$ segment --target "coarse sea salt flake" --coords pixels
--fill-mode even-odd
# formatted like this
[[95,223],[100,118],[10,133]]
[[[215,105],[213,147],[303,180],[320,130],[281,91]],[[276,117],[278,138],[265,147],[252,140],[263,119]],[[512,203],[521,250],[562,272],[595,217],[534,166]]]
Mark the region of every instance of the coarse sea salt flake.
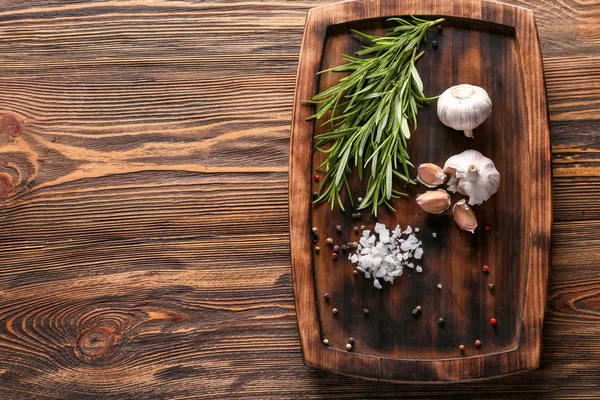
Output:
[[421,273],[422,271],[422,267],[419,265],[417,265],[416,268],[415,268],[418,273]]
[[414,258],[417,259],[421,259],[423,254],[423,249],[421,248],[417,248],[414,253]]

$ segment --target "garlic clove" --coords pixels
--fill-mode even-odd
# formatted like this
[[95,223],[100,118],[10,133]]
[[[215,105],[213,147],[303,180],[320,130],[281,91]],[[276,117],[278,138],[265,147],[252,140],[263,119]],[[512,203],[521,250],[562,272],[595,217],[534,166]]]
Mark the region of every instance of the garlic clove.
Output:
[[417,180],[426,186],[431,188],[436,187],[444,183],[447,177],[443,170],[438,166],[434,164],[430,163],[427,163],[419,165],[417,173],[418,173]]
[[463,130],[466,137],[473,138],[473,129],[480,125],[490,116],[492,108],[492,102],[487,92],[482,88],[477,86],[465,84],[453,86],[442,93],[438,100],[437,109],[437,113],[440,120],[443,124],[457,130]]
[[450,195],[443,189],[439,189],[434,191],[428,191],[424,193],[417,196],[416,201],[419,207],[424,211],[431,214],[438,214],[443,212],[448,209],[451,203]]
[[474,232],[478,225],[476,215],[473,209],[467,204],[466,199],[461,199],[453,206],[453,210],[454,219],[458,226],[462,229],[469,232],[474,233]]

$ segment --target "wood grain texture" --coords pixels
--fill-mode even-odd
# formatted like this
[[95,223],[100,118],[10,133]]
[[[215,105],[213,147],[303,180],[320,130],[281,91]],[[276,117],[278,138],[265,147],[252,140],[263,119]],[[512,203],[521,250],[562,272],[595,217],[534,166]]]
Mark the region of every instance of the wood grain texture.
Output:
[[0,171],[18,182],[17,167],[25,183],[39,167],[34,180],[21,186],[1,203],[0,266],[0,398],[5,399],[281,399],[380,398],[598,398],[600,369],[600,271],[598,267],[600,216],[600,164],[593,151],[600,148],[597,117],[600,107],[593,95],[600,85],[600,4],[595,0],[542,0],[508,1],[532,9],[536,15],[547,82],[553,151],[554,224],[549,298],[540,368],[531,373],[488,382],[442,386],[377,384],[305,367],[302,362],[293,297],[289,251],[287,173],[290,125],[297,62],[307,9],[333,1],[157,1],[2,0],[0,10],[0,114],[13,114],[22,122],[17,144],[2,133]]
[[[300,60],[292,126],[290,173],[290,210],[292,265],[298,317],[304,357],[307,364],[350,375],[395,382],[468,381],[530,370],[538,366],[547,288],[551,221],[550,156],[549,129],[541,57],[532,13],[522,8],[480,1],[422,2],[376,0],[347,2],[309,11]],[[502,178],[498,194],[476,210],[481,227],[473,235],[457,229],[450,212],[440,216],[427,216],[416,205],[413,198],[427,189],[421,186],[399,185],[410,197],[391,201],[396,211],[381,209],[376,221],[390,226],[419,226],[425,256],[414,263],[423,265],[422,275],[409,270],[391,286],[376,290],[371,280],[355,276],[344,252],[334,261],[324,238],[331,237],[336,245],[359,240],[360,234],[352,232],[352,226],[362,224],[372,230],[376,220],[369,215],[357,221],[351,215],[352,205],[345,191],[341,194],[346,212],[326,205],[311,205],[311,193],[320,187],[312,178],[327,155],[312,151],[313,136],[329,132],[329,127],[306,119],[315,109],[304,101],[336,84],[340,75],[316,73],[340,65],[339,54],[354,54],[363,44],[352,36],[351,29],[378,35],[386,33],[385,18],[404,14],[407,9],[418,15],[446,16],[442,35],[432,29],[428,39],[438,41],[437,50],[428,49],[417,65],[426,93],[440,93],[451,85],[467,82],[483,87],[491,94],[494,111],[470,140],[439,123],[434,105],[420,110],[418,128],[407,145],[414,165],[430,162],[441,165],[452,155],[474,148],[494,160]],[[359,181],[354,170],[348,179],[353,199],[365,194],[365,182]],[[320,233],[318,253],[312,250],[310,230],[314,225]],[[345,349],[348,337],[356,339],[351,353]],[[411,312],[417,304],[423,307],[418,319]],[[491,265],[489,275],[480,271],[484,264]],[[489,320],[498,317],[498,326],[491,326]],[[478,350],[473,344],[477,339],[484,343]],[[363,316],[363,307],[371,310],[368,317]],[[341,224],[342,232],[336,233],[335,224]],[[488,289],[489,282],[496,285],[494,292]],[[458,350],[460,344],[467,346],[463,353]],[[489,233],[483,228],[487,225],[494,226]],[[440,327],[439,316],[447,322]],[[435,285],[443,283],[441,292]]]

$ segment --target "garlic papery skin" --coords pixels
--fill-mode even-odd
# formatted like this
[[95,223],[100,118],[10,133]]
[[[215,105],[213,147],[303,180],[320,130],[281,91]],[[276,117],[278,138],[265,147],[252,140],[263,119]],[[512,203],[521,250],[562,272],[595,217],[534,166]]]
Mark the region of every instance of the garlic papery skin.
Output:
[[466,231],[472,232],[473,234],[478,225],[475,213],[473,209],[467,204],[465,199],[461,199],[454,205],[452,210],[454,217],[455,221],[460,228]]
[[417,195],[416,201],[419,207],[424,211],[431,214],[438,214],[443,212],[448,209],[451,203],[451,199],[449,194],[443,189],[439,189],[434,191],[429,191],[418,196]]
[[480,87],[467,84],[461,84],[449,88],[439,97],[437,105],[437,114],[441,122],[445,125],[457,130],[463,130],[466,137],[473,138],[473,129],[480,125],[490,116],[492,109],[492,102],[486,91]]
[[442,169],[438,166],[434,164],[430,163],[420,164],[417,171],[417,180],[424,185],[430,188],[433,188],[443,184],[445,181],[447,176]]
[[500,185],[500,175],[492,161],[476,150],[468,150],[449,158],[444,165],[444,169],[447,173],[454,172],[451,176],[448,182],[448,190],[453,193],[458,192],[469,197],[468,205],[478,205],[488,200],[492,195],[496,193]]

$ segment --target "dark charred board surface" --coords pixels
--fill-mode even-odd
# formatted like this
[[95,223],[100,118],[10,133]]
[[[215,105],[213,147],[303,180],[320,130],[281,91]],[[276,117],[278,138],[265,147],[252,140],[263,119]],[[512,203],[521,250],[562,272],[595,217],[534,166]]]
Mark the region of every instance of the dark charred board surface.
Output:
[[[37,158],[38,174],[26,191],[3,199],[0,211],[0,398],[23,400],[222,399],[485,398],[597,398],[600,369],[600,239],[600,141],[598,137],[600,82],[600,8],[596,1],[509,1],[534,10],[541,42],[550,113],[553,160],[553,225],[552,262],[540,368],[528,373],[484,382],[447,385],[401,385],[371,382],[303,366],[291,279],[288,209],[288,166],[290,127],[295,79],[307,10],[333,1],[149,1],[5,0],[0,3],[0,122],[2,161],[17,164],[26,182]],[[21,141],[12,146],[8,139],[17,132]]]
[[[525,9],[487,2],[399,2],[385,1],[349,2],[310,11],[300,59],[292,133],[292,155],[290,177],[292,264],[303,350],[308,364],[366,378],[396,381],[452,381],[485,378],[533,369],[539,364],[542,324],[546,300],[551,222],[550,169],[550,141],[541,58],[533,14]],[[426,54],[417,62],[426,95],[435,95],[456,84],[468,83],[483,87],[492,97],[493,115],[475,130],[475,140],[442,125],[436,114],[435,102],[419,112],[418,127],[408,142],[408,152],[414,165],[430,162],[443,166],[446,159],[467,149],[475,149],[494,160],[501,177],[500,190],[488,201],[476,209],[480,226],[473,235],[456,227],[450,210],[442,215],[428,215],[419,210],[414,198],[428,189],[422,186],[395,184],[409,196],[392,201],[395,211],[381,209],[376,221],[390,227],[419,227],[425,256],[412,262],[423,266],[422,274],[405,267],[405,275],[380,290],[373,287],[373,280],[352,274],[353,267],[342,252],[335,261],[325,239],[330,236],[338,246],[359,240],[361,234],[352,228],[363,224],[372,230],[375,220],[368,209],[357,219],[349,196],[344,192],[344,210],[318,204],[307,208],[298,202],[311,203],[311,193],[320,187],[312,176],[326,173],[317,169],[327,157],[321,152],[309,153],[313,135],[331,131],[328,124],[303,120],[315,110],[310,104],[300,102],[336,84],[341,74],[328,73],[315,76],[316,72],[340,65],[340,54],[354,54],[364,44],[352,34],[351,29],[381,35],[391,26],[384,18],[406,14],[409,9],[413,14],[448,17],[442,32],[432,29],[422,47]],[[312,260],[304,254],[312,226],[318,228],[320,253],[315,252]],[[366,183],[353,172],[349,182],[353,200],[366,195]],[[351,352],[346,351],[349,336],[356,340]],[[421,305],[421,312],[416,318],[411,311]],[[335,232],[338,224],[343,228],[341,233]],[[481,271],[486,264],[490,272]],[[484,344],[476,348],[475,340]]]

